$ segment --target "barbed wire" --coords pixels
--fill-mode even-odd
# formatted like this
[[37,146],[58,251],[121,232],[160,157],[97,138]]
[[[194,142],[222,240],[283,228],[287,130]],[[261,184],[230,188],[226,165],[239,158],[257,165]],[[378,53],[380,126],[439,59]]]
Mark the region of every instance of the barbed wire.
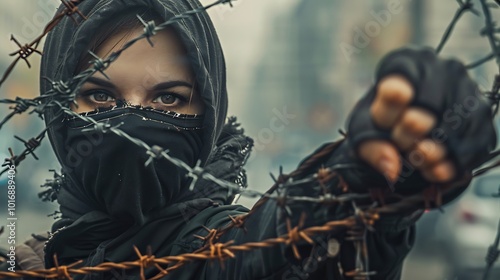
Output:
[[[496,35],[500,32],[495,21],[492,20],[491,9],[500,7],[500,1],[495,0],[495,3],[491,3],[484,0],[480,0],[481,6],[485,20],[485,27],[481,30],[480,34],[487,37],[491,51],[491,53],[480,59],[467,65],[466,68],[475,68],[495,58],[500,71],[500,41]],[[438,52],[441,51],[449,37],[459,18],[467,11],[473,12],[474,14],[479,15],[478,11],[474,9],[471,0],[467,0],[464,2],[461,0],[457,0],[460,6],[445,33],[437,49]],[[499,225],[495,241],[488,249],[485,259],[486,265],[482,279],[486,280],[488,279],[492,268],[498,257],[498,248],[497,250],[500,234],[500,223]],[[484,93],[492,102],[493,106],[494,115],[498,114],[500,98],[499,94],[500,90],[500,74],[496,73],[491,91]],[[478,176],[496,167],[500,166],[500,161],[498,161],[484,168],[475,171],[474,176]],[[500,153],[496,151],[489,157],[492,159]]]
[[478,11],[474,9],[474,4],[473,6],[472,0],[467,0],[464,2],[461,0],[457,0],[458,5],[459,3],[459,8],[456,12],[453,18],[442,37],[440,42],[436,48],[436,53],[440,53],[444,47],[451,35],[456,25],[463,15],[467,12],[471,12],[475,14],[475,15],[479,15]]
[[31,64],[29,63],[28,59],[34,52],[42,56],[42,52],[37,49],[40,43],[47,33],[48,34],[66,15],[73,19],[76,24],[76,20],[72,16],[75,14],[79,15],[83,20],[87,18],[79,11],[77,5],[84,0],[61,0],[62,3],[66,8],[58,14],[50,21],[46,25],[42,33],[29,43],[23,45],[11,34],[11,39],[20,49],[8,55],[13,56],[18,55],[11,64],[10,64],[0,80],[0,88],[7,79],[19,60],[24,60],[29,68],[31,68]]
[[271,247],[281,244],[292,246],[296,258],[300,259],[301,257],[296,246],[299,242],[305,241],[310,244],[315,242],[310,238],[317,234],[328,232],[343,227],[348,228],[366,222],[368,226],[373,224],[375,220],[379,218],[377,214],[369,211],[358,210],[356,215],[342,220],[330,221],[320,226],[314,226],[302,229],[303,217],[300,224],[294,227],[291,226],[291,221],[287,219],[287,225],[288,233],[275,238],[268,239],[256,242],[250,242],[242,244],[234,244],[234,240],[223,243],[217,242],[217,229],[208,230],[207,236],[197,236],[205,242],[205,246],[201,248],[195,253],[186,253],[175,256],[157,257],[149,253],[143,256],[135,246],[134,249],[138,257],[137,261],[130,261],[119,263],[107,262],[91,267],[85,267],[75,268],[82,262],[80,261],[64,266],[58,266],[56,255],[54,259],[56,266],[50,269],[27,271],[5,272],[0,272],[0,278],[11,277],[21,277],[25,276],[36,277],[68,279],[72,279],[71,274],[89,274],[98,272],[102,273],[114,269],[128,270],[129,269],[140,268],[140,273],[141,279],[146,279],[144,275],[144,269],[150,267],[154,266],[159,270],[159,274],[149,279],[159,279],[175,269],[179,268],[182,265],[177,265],[167,268],[160,267],[173,264],[185,264],[188,262],[197,261],[216,260],[222,263],[225,259],[234,258],[236,253]]
[[[120,129],[121,124],[112,126],[75,112],[68,108],[70,104],[76,104],[75,97],[81,87],[89,77],[98,72],[106,76],[104,72],[123,52],[138,41],[145,39],[152,45],[151,37],[161,30],[174,23],[218,5],[225,4],[231,5],[231,0],[220,0],[208,5],[181,13],[162,23],[157,25],[152,21],[146,22],[138,16],[144,27],[144,32],[107,57],[101,58],[90,52],[93,57],[92,67],[80,73],[67,81],[51,81],[52,88],[43,95],[32,99],[17,98],[0,100],[0,103],[11,104],[11,112],[0,123],[0,128],[16,114],[23,114],[30,108],[41,117],[48,110],[57,110],[56,115],[63,115],[81,119],[92,125],[85,132],[113,133],[143,148],[148,156],[145,165],[158,158],[164,158],[187,172],[192,181],[188,189],[193,190],[195,183],[200,179],[208,180],[232,193],[237,193],[251,198],[262,197],[248,214],[230,218],[232,222],[220,229],[208,229],[208,235],[202,238],[205,245],[195,252],[176,256],[156,257],[149,254],[143,255],[135,248],[138,259],[132,262],[112,263],[103,263],[94,267],[77,268],[81,261],[70,265],[58,265],[57,256],[53,256],[56,267],[44,270],[5,272],[0,272],[0,278],[29,276],[36,277],[71,279],[71,274],[87,274],[112,270],[140,268],[141,279],[145,279],[144,268],[155,266],[159,272],[153,279],[158,279],[188,262],[203,260],[218,260],[222,266],[224,260],[235,257],[235,253],[284,244],[291,247],[296,258],[301,258],[295,245],[300,241],[314,243],[311,237],[316,234],[332,231],[340,227],[349,229],[347,240],[354,242],[356,254],[354,271],[345,272],[346,276],[362,279],[367,279],[376,272],[370,271],[366,240],[367,231],[373,230],[372,226],[382,213],[397,213],[404,210],[421,208],[440,207],[442,202],[442,196],[453,190],[453,186],[433,186],[430,191],[406,197],[392,193],[381,195],[375,188],[366,194],[349,193],[349,187],[338,172],[342,169],[358,167],[353,164],[337,165],[319,168],[312,174],[298,180],[292,180],[319,162],[337,148],[340,142],[333,143],[324,147],[290,174],[283,174],[281,170],[270,190],[264,193],[248,189],[242,189],[238,184],[217,178],[202,168],[199,162],[193,167],[169,155],[168,151],[159,146],[149,146],[142,140],[132,137]],[[231,241],[224,243],[217,242],[227,231],[235,227],[244,230],[245,220],[270,199],[274,199],[284,213],[293,214],[288,206],[293,203],[312,203],[323,204],[327,206],[351,203],[355,215],[346,219],[327,222],[323,225],[302,229],[304,218],[301,218],[298,225],[292,227],[290,218],[286,217],[286,222],[288,233],[276,238],[236,245]],[[77,5],[85,0],[60,1],[67,7],[48,23],[41,35],[31,42],[23,46],[13,37],[10,38],[20,49],[12,54],[18,56],[7,69],[0,82],[0,87],[21,59],[31,66],[28,59],[33,53],[42,54],[37,48],[41,39],[49,32],[66,16],[77,14],[85,21],[86,17],[78,9]],[[486,27],[480,34],[488,37],[492,53],[477,61],[469,64],[469,67],[476,67],[494,58],[500,61],[499,43],[495,36],[498,32],[490,14],[491,3],[481,0]],[[3,164],[18,166],[29,154],[38,159],[34,152],[44,138],[46,130],[53,124],[49,124],[37,137],[26,140],[14,136],[25,144],[26,149],[16,156],[9,147],[10,157]],[[443,49],[456,24],[465,12],[479,13],[474,7],[471,0],[458,0],[459,8],[437,48],[438,53]],[[310,184],[317,184],[323,188],[323,194],[316,197],[286,195],[286,189]],[[498,108],[498,94],[500,83],[497,75],[494,86],[487,96],[496,101],[495,113]],[[339,195],[333,195],[326,186],[335,180],[339,181],[337,187],[343,192]],[[361,207],[356,204],[374,200],[379,203]],[[493,164],[475,175],[483,173],[497,166]],[[390,204],[385,204],[384,198],[392,200]],[[167,268],[161,266],[173,265]]]
[[62,3],[66,8],[58,14],[50,21],[46,25],[42,33],[37,37],[29,43],[22,45],[16,39],[12,34],[11,39],[20,49],[8,55],[13,56],[18,55],[12,63],[10,64],[0,80],[0,88],[3,83],[8,77],[13,69],[17,64],[18,60],[24,60],[29,68],[31,68],[31,64],[29,63],[28,59],[34,52],[42,56],[42,52],[37,49],[40,43],[45,36],[47,34],[66,16],[68,16],[74,20],[76,24],[76,20],[72,16],[75,14],[79,15],[83,20],[87,18],[79,11],[77,5],[84,0],[61,0]]
[[[481,9],[484,17],[484,27],[480,32],[481,35],[487,37],[491,53],[480,59],[467,65],[466,68],[471,69],[479,66],[495,58],[498,68],[498,72],[495,76],[491,90],[484,94],[491,100],[494,116],[498,113],[500,101],[500,40],[497,35],[500,33],[500,28],[497,27],[497,23],[493,19],[491,9],[497,9],[500,5],[500,1],[497,0],[493,3],[486,0],[480,0]],[[473,13],[479,15],[478,11],[474,9],[474,5],[471,0],[457,0],[459,7],[453,19],[442,38],[437,48],[437,52],[440,52],[449,38],[456,24],[461,16],[468,11]],[[497,260],[500,253],[498,246],[500,238],[500,222],[497,229],[496,237],[492,245],[488,248],[485,259],[486,264],[482,277],[483,280],[488,280],[494,264]],[[473,176],[478,176],[483,174],[494,168],[500,166],[500,160],[490,165],[475,171]],[[498,150],[490,154],[490,160],[498,156],[500,153]]]

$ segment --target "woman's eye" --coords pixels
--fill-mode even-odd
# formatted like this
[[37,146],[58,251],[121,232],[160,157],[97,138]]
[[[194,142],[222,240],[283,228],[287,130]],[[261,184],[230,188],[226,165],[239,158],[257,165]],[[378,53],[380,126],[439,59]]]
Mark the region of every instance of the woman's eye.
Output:
[[165,94],[167,95],[162,95],[160,98],[161,102],[167,104],[171,104],[175,103],[176,99],[176,97],[170,94]]
[[81,97],[88,100],[89,102],[96,103],[101,103],[114,102],[115,98],[111,94],[106,91],[102,90],[89,90],[80,94]]
[[114,100],[111,96],[105,93],[100,92],[98,93],[93,93],[91,96],[92,99],[96,102],[110,102]]
[[180,104],[179,103],[183,101],[183,98],[179,96],[176,94],[163,94],[159,96],[152,102],[157,103],[161,103],[165,105],[175,106]]

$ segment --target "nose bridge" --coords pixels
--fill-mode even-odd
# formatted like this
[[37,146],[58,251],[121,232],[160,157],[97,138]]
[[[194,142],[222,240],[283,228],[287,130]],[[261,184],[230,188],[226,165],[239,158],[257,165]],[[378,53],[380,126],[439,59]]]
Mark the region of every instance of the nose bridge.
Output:
[[146,105],[146,100],[145,100],[147,95],[146,93],[146,89],[142,86],[137,85],[139,86],[128,87],[122,90],[121,99],[125,100],[128,104],[133,105]]
[[136,69],[144,69],[144,71],[135,71],[127,72],[128,74],[121,77],[122,84],[119,90],[120,92],[120,99],[125,100],[128,104],[137,105],[149,106],[152,98],[152,88],[158,83],[162,81],[163,76],[167,74],[160,72],[160,67],[158,64],[154,67],[150,66],[150,61],[136,64]]

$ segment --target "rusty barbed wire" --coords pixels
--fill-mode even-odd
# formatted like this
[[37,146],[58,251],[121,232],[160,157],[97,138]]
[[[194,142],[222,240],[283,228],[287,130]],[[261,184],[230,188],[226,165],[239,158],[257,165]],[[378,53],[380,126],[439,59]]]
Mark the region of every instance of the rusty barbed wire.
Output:
[[[138,18],[144,26],[144,32],[139,36],[129,41],[119,50],[113,53],[105,59],[101,59],[91,52],[89,53],[95,57],[93,63],[94,67],[85,71],[74,77],[67,84],[62,81],[53,82],[53,87],[54,91],[45,93],[45,96],[40,96],[32,99],[0,100],[0,103],[16,103],[16,106],[23,106],[24,110],[15,109],[13,113],[8,114],[0,123],[0,127],[14,115],[22,113],[32,106],[41,106],[40,102],[52,97],[61,97],[58,93],[65,94],[66,96],[63,101],[69,102],[74,102],[74,96],[84,82],[95,73],[99,72],[106,76],[103,71],[114,61],[119,57],[121,53],[140,40],[145,39],[152,45],[150,37],[155,35],[159,31],[174,23],[181,21],[195,14],[200,13],[220,4],[228,4],[232,7],[232,0],[218,0],[211,4],[194,9],[175,16],[168,20],[158,25],[151,21],[146,23],[139,15]],[[43,37],[55,27],[65,16],[69,16],[76,22],[71,16],[76,13],[85,20],[86,18],[78,9],[77,5],[85,0],[60,0],[66,7],[62,12],[54,17],[46,26],[43,32],[35,39],[30,43],[23,46],[12,36],[12,40],[21,48],[10,55],[12,56],[17,54],[20,56],[14,60],[4,73],[3,77],[0,81],[0,87],[17,64],[20,59],[25,60],[28,66],[31,66],[27,59],[32,53],[43,54],[36,49]],[[35,110],[42,113],[46,107],[50,107],[50,102]],[[68,89],[72,90],[68,92]]]
[[[96,59],[92,61],[93,67],[83,71],[68,81],[51,81],[52,89],[45,93],[44,95],[29,99],[16,98],[16,100],[4,99],[0,101],[2,103],[17,104],[12,108],[15,112],[8,114],[0,123],[0,127],[14,115],[23,113],[30,107],[36,107],[31,113],[36,112],[42,117],[43,112],[54,107],[58,107],[62,110],[67,108],[67,104],[72,103],[76,105],[75,97],[80,88],[88,78],[97,72],[101,73],[105,76],[104,71],[114,61],[127,49],[140,40],[145,39],[151,44],[150,37],[155,35],[159,31],[174,23],[181,21],[188,17],[205,11],[217,5],[224,4],[228,4],[232,6],[231,2],[235,0],[218,0],[211,4],[194,9],[174,16],[168,20],[158,25],[151,21],[146,23],[140,16],[137,16],[144,26],[144,33],[129,41],[120,49],[112,53],[105,59],[100,58],[91,52],[88,52]],[[60,19],[49,22],[48,26],[38,38],[37,42],[59,23],[63,16],[67,14],[80,13],[74,3],[79,3],[84,0],[69,2],[62,0],[65,4],[67,8],[65,9],[66,13],[62,13],[55,17]],[[11,70],[9,66],[6,73],[10,73]],[[72,10],[68,10],[70,6]],[[80,15],[84,18],[86,16]]]
[[29,63],[28,59],[34,52],[42,56],[42,52],[37,49],[43,37],[51,31],[65,16],[69,16],[76,24],[76,20],[72,16],[76,14],[85,20],[86,18],[78,9],[77,5],[85,0],[60,0],[65,7],[65,9],[58,14],[50,21],[46,25],[42,33],[30,42],[22,46],[21,43],[15,39],[14,35],[11,35],[11,39],[20,49],[8,55],[13,56],[18,55],[12,63],[10,64],[0,80],[0,87],[1,87],[12,71],[17,64],[18,60],[24,60],[29,68],[31,68],[31,64]]
[[[69,109],[68,105],[75,102],[75,96],[85,81],[96,72],[104,74],[104,70],[135,42],[145,39],[152,45],[150,38],[169,25],[220,4],[231,4],[231,0],[222,0],[178,15],[159,25],[138,18],[144,26],[144,32],[128,42],[119,50],[105,58],[101,58],[94,54],[93,67],[83,71],[68,81],[51,81],[52,89],[44,95],[32,99],[0,100],[0,103],[14,104],[11,113],[0,122],[0,129],[13,115],[24,113],[31,107],[40,116],[47,110],[58,110],[58,114],[79,118],[93,125],[89,130],[105,133],[113,133],[128,140],[144,149],[149,158],[144,164],[148,165],[153,159],[161,157],[184,169],[193,180],[189,188],[193,190],[195,182],[200,179],[208,180],[235,193],[250,197],[262,197],[248,214],[230,218],[232,222],[220,229],[208,229],[208,235],[202,238],[206,245],[193,253],[158,258],[149,254],[143,255],[135,248],[138,258],[135,262],[112,263],[103,263],[95,267],[77,268],[81,261],[70,265],[59,265],[54,255],[56,267],[46,270],[7,272],[0,272],[0,278],[29,276],[37,277],[71,279],[71,274],[86,274],[108,271],[116,268],[121,269],[140,268],[141,279],[145,279],[144,268],[154,266],[158,269],[159,274],[151,279],[158,279],[188,262],[199,260],[218,260],[222,266],[225,259],[235,257],[234,253],[285,244],[292,247],[295,257],[301,258],[295,246],[299,241],[314,242],[310,237],[315,234],[331,231],[339,227],[350,228],[348,240],[355,242],[356,252],[356,269],[345,274],[356,279],[369,279],[375,272],[366,271],[369,267],[368,255],[365,236],[381,213],[393,213],[418,207],[440,207],[443,197],[454,186],[435,187],[423,193],[407,197],[403,197],[396,194],[381,194],[376,191],[365,194],[348,193],[349,187],[338,173],[340,169],[353,168],[357,165],[350,164],[322,167],[313,174],[299,180],[292,180],[332,153],[338,146],[340,142],[331,143],[320,150],[290,174],[283,174],[281,168],[278,178],[273,177],[275,184],[265,193],[244,189],[235,183],[222,180],[205,171],[198,163],[192,167],[177,159],[172,157],[161,147],[148,145],[141,140],[132,137],[119,129],[120,125],[114,126],[96,121]],[[275,199],[286,214],[288,203],[315,203],[329,205],[351,202],[355,213],[353,217],[342,220],[330,221],[321,226],[317,226],[301,229],[304,217],[300,220],[298,225],[292,227],[290,219],[286,219],[288,234],[276,238],[236,245],[231,241],[224,243],[215,242],[230,229],[235,227],[244,230],[245,220],[250,216],[269,199]],[[78,11],[77,4],[83,1],[62,1],[66,9],[49,22],[41,35],[30,43],[23,46],[11,36],[20,49],[11,55],[18,55],[1,79],[0,87],[19,60],[23,58],[29,67],[28,57],[34,53],[42,54],[37,49],[40,40],[61,21],[64,16],[68,15],[76,22],[72,15],[76,13],[84,20],[85,16]],[[498,41],[495,36],[497,31],[489,13],[490,6],[485,0],[481,0],[487,28],[481,33],[488,37],[493,52],[484,58],[470,64],[476,67],[494,58],[499,60]],[[16,138],[25,144],[26,149],[17,156],[9,149],[11,156],[4,164],[18,164],[31,154],[37,160],[34,151],[39,145],[50,125],[36,137],[28,140]],[[319,197],[290,196],[280,190],[317,182],[324,192]],[[438,46],[438,52],[444,47],[461,15],[468,11],[476,12],[470,0],[458,1],[460,7]],[[382,198],[390,198],[397,201],[389,205],[382,201],[380,207],[372,205],[365,211],[357,205],[356,201],[376,201]],[[339,179],[336,187],[342,191],[341,195],[330,194],[325,186],[335,178]],[[491,92],[491,98],[497,98],[500,87],[499,81]],[[170,265],[167,269],[161,266]]]
[[[54,106],[58,106],[60,110],[69,115],[72,115],[94,124],[93,129],[105,134],[108,130],[146,149],[150,158],[145,164],[149,164],[152,159],[161,156],[180,167],[189,171],[188,175],[193,178],[193,182],[189,188],[192,189],[198,178],[208,179],[217,184],[226,188],[237,192],[241,191],[239,185],[220,180],[209,173],[207,173],[197,164],[193,169],[180,160],[170,157],[167,152],[160,147],[156,146],[150,147],[138,139],[133,138],[122,131],[118,129],[119,125],[115,127],[96,122],[91,119],[75,113],[63,105],[69,102],[74,102],[75,93],[86,79],[98,71],[104,74],[104,70],[124,51],[137,41],[146,38],[151,44],[150,37],[167,25],[184,18],[190,15],[207,9],[216,4],[225,3],[230,1],[219,1],[204,8],[191,11],[173,18],[165,23],[155,26],[153,22],[146,23],[138,16],[145,27],[142,35],[130,41],[118,51],[112,54],[106,59],[102,59],[91,53],[95,58],[93,63],[94,67],[81,73],[68,82],[52,82],[53,89],[47,95],[30,100],[7,100],[4,102],[16,103],[16,107],[22,106],[23,110],[17,110],[16,113],[20,113],[25,111],[31,106],[37,106],[36,111],[40,114],[45,110]],[[7,161],[18,163],[25,158],[25,154],[30,153],[34,155],[33,151],[39,144],[39,142],[29,141],[24,141],[28,149],[19,156],[14,156],[11,150],[11,158]],[[58,266],[56,255],[54,257],[56,266],[55,270],[57,278],[66,278],[70,279],[69,272],[74,265],[66,266]],[[291,239],[285,243],[290,244],[300,236],[307,239],[305,233],[299,232],[296,228],[291,229],[289,225]],[[244,193],[252,197],[259,196],[265,196],[265,194],[249,190]],[[63,94],[63,100],[53,100],[44,104],[42,103],[47,97],[58,97]],[[243,224],[243,220],[239,218],[239,224],[235,218],[232,218],[234,225]],[[226,249],[222,250],[220,245],[217,252],[230,252]],[[168,268],[171,269],[179,267],[184,261],[180,261],[176,266]],[[214,250],[212,247],[210,255],[214,256]],[[141,267],[141,277],[144,278],[143,271]],[[144,259],[140,256],[141,265]],[[169,270],[161,270],[163,274]],[[36,275],[31,272],[26,275]],[[8,120],[13,114],[7,117]],[[222,256],[218,258],[222,261]],[[45,275],[46,278],[51,276]],[[75,86],[75,79],[77,82]]]
[[[78,9],[77,5],[84,0],[69,0],[71,1],[61,0],[61,1],[66,8],[52,19],[45,27],[41,34],[29,43],[23,45],[11,34],[11,39],[20,49],[10,54],[11,57],[17,55],[17,58],[10,64],[0,80],[0,87],[1,87],[16,65],[19,60],[24,60],[29,68],[31,68],[28,58],[34,53],[42,55],[42,51],[36,50],[45,35],[53,29],[65,16],[70,16],[74,21],[73,14],[77,14],[84,19],[86,18]],[[40,104],[36,100],[24,99],[17,97],[15,102],[8,102],[12,100],[0,100],[0,103],[16,103],[16,107],[10,107],[14,110],[4,118],[0,123],[0,130],[3,125],[6,122],[16,114],[20,114],[27,110],[31,106],[36,106]]]
[[[377,214],[369,210],[365,211],[359,209],[354,216],[342,220],[330,221],[320,226],[314,226],[302,229],[300,224],[292,228],[290,220],[288,220],[287,225],[288,233],[275,238],[268,239],[256,242],[251,242],[240,244],[234,244],[234,241],[229,241],[224,243],[216,242],[217,236],[217,229],[210,229],[206,237],[198,236],[207,244],[195,253],[187,253],[174,256],[156,257],[150,253],[143,256],[135,246],[134,249],[138,256],[138,260],[119,263],[105,262],[93,267],[83,267],[77,268],[81,261],[68,265],[58,265],[56,256],[53,257],[56,262],[56,266],[50,269],[27,271],[5,272],[0,272],[0,278],[11,277],[22,277],[26,276],[35,277],[66,279],[72,279],[71,274],[89,274],[97,272],[105,272],[114,269],[119,269],[126,270],[135,268],[139,268],[141,272],[141,279],[146,279],[144,275],[144,269],[154,265],[160,271],[159,274],[149,279],[158,279],[166,275],[173,270],[172,267],[162,269],[161,265],[182,264],[174,266],[176,269],[187,262],[198,261],[215,260],[221,262],[229,258],[234,258],[236,253],[271,247],[282,244],[294,247],[299,242],[304,240],[309,243],[313,242],[311,237],[317,234],[328,232],[343,227],[348,228],[365,222],[372,225],[379,217]],[[296,248],[294,249],[295,257],[301,258]],[[301,217],[301,222],[305,219]]]

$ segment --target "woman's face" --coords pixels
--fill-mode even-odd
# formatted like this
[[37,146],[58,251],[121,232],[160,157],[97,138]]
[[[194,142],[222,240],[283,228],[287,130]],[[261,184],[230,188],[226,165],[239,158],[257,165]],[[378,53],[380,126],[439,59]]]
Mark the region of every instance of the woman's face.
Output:
[[[140,105],[166,111],[173,111],[185,114],[202,114],[204,110],[204,105],[194,83],[195,80],[182,43],[173,30],[168,29],[160,32],[151,38],[154,46],[150,45],[146,39],[140,40],[125,51],[104,72],[109,79],[99,72],[90,77],[82,87],[76,98],[77,106],[73,106],[72,110],[79,113],[92,111],[100,107],[108,107],[116,105],[116,100],[121,100],[131,105]],[[96,52],[99,57],[106,57],[111,53],[120,49],[124,44],[142,33],[142,29],[138,28],[134,31],[118,33],[106,40]]]

